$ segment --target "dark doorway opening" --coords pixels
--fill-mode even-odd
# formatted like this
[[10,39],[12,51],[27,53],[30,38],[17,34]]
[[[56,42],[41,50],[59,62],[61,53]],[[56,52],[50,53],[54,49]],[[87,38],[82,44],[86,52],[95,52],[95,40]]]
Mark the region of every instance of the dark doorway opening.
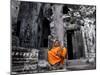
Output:
[[72,30],[68,30],[67,33],[67,41],[68,55],[68,59],[70,60],[75,59],[79,59],[84,57],[84,52],[85,54],[84,50],[84,47],[82,35],[81,31],[77,30],[78,31]]
[[46,18],[44,17],[42,25],[42,36],[41,45],[39,46],[44,47],[48,47],[48,34],[49,36],[51,32],[50,31],[50,21]]
[[67,33],[67,42],[68,54],[68,59],[70,60],[74,58],[73,55],[73,50],[72,39],[73,31],[72,30],[68,30]]
[[42,21],[42,24],[40,25],[42,25],[40,29],[41,34],[40,37],[40,45],[39,49],[40,49],[39,53],[39,57],[40,61],[42,59],[48,58],[47,57],[46,53],[47,55],[46,51],[47,53],[48,43],[48,37],[50,34],[51,33],[50,28],[50,21],[46,18],[44,17]]

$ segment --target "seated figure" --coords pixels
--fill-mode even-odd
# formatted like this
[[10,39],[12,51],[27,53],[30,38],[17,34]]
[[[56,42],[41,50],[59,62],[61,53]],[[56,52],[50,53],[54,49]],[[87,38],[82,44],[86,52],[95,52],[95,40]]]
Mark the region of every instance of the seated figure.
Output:
[[49,62],[51,66],[56,66],[54,65],[59,66],[64,64],[64,59],[66,58],[67,54],[67,49],[66,48],[61,46],[60,42],[57,40],[55,40],[53,44],[53,46],[48,52],[48,62]]

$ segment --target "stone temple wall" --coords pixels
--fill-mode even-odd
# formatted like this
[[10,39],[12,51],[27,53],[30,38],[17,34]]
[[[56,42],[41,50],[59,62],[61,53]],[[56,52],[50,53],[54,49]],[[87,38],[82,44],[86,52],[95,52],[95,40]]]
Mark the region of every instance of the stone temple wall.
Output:
[[[82,40],[84,44],[84,51],[85,57],[89,57],[89,55],[94,55],[95,57],[95,54],[91,54],[91,53],[95,53],[95,45],[96,33],[95,35],[96,25],[95,13],[96,11],[95,6],[91,6],[77,5],[71,5],[53,4],[40,3],[24,2],[18,3],[14,6],[14,2],[12,2],[12,7],[18,7],[19,6],[18,10],[15,15],[13,14],[12,16],[13,18],[16,14],[17,21],[18,22],[13,24],[14,26],[12,30],[14,31],[13,39],[15,39],[14,41],[12,45],[16,44],[16,42],[15,40],[19,40],[18,44],[17,45],[19,44],[19,46],[29,48],[40,48],[43,41],[43,37],[45,40],[45,35],[47,37],[49,42],[49,36],[53,37],[52,38],[51,40],[55,39],[55,38],[61,41],[62,45],[65,45],[63,46],[67,47],[67,31],[70,30],[78,30],[78,28],[80,32],[78,33],[81,33],[82,37],[80,36],[83,40]],[[48,27],[49,31],[47,30],[49,33],[45,33],[45,30],[43,26]],[[47,20],[48,23],[44,22],[44,20]],[[74,32],[74,34],[76,33],[77,35],[77,32]],[[75,43],[74,41],[73,46]],[[14,10],[13,8],[12,11]],[[45,25],[43,24],[46,23]],[[79,37],[78,35],[77,38]],[[42,34],[46,34],[44,35]],[[74,38],[74,35],[73,36]]]
[[[27,50],[31,50],[36,49],[40,51],[38,52],[43,52],[47,53],[47,50],[51,48],[53,40],[57,39],[61,42],[62,46],[68,47],[74,50],[72,52],[73,54],[73,58],[71,59],[81,58],[81,57],[85,58],[91,62],[95,62],[96,54],[96,7],[94,6],[77,5],[65,4],[64,5],[60,4],[45,3],[27,2],[23,2],[25,1],[19,2],[15,1],[14,3],[12,0],[12,7],[11,5],[12,13],[12,34],[12,46],[17,48],[24,48]],[[72,45],[73,46],[69,47],[70,44],[68,43],[71,38]],[[45,58],[43,54],[39,54],[39,56]],[[17,5],[17,10],[16,8]],[[70,38],[69,40],[67,39]]]

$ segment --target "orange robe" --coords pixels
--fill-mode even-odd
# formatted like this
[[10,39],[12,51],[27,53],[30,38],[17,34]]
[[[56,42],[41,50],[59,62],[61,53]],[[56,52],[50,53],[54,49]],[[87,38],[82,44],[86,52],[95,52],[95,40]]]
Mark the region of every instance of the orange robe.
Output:
[[62,64],[64,64],[64,59],[63,59],[57,55],[57,52],[59,52],[62,57],[65,58],[65,57],[67,53],[67,49],[65,48],[61,49],[60,47],[56,47],[52,48],[49,52],[48,50],[48,62],[52,65],[53,65],[59,62]]

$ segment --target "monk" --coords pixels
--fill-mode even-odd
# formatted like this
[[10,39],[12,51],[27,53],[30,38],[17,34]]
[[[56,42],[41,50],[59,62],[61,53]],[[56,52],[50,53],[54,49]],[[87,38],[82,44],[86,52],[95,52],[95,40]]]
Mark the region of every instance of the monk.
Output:
[[64,59],[66,58],[67,54],[67,49],[65,47],[61,47],[61,45],[59,41],[57,40],[56,40],[53,45],[52,49],[48,51],[48,62],[52,65],[60,64],[58,66],[61,64],[63,65],[64,63]]

